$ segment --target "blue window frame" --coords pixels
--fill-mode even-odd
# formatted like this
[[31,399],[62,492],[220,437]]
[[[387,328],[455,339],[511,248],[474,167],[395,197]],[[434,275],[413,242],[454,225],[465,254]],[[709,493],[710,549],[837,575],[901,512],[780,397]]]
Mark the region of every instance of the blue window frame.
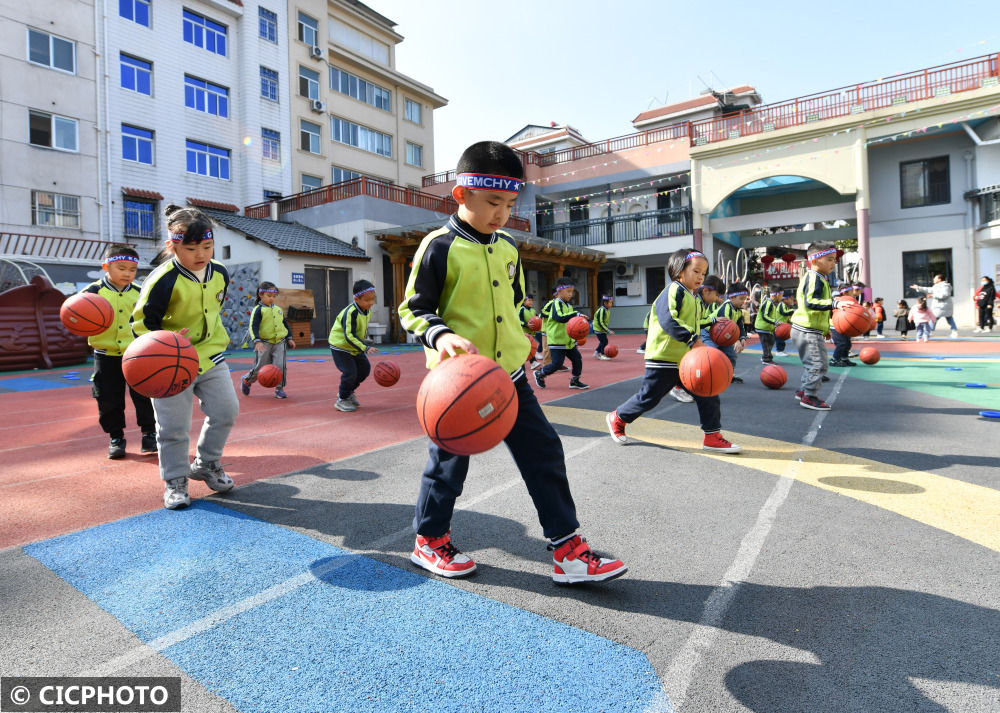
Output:
[[119,14],[121,17],[146,27],[150,27],[150,0],[119,0]]
[[391,92],[385,88],[367,81],[357,76],[331,65],[329,73],[329,84],[331,89],[339,92],[388,112],[392,112]]
[[183,14],[183,37],[184,41],[222,56],[226,56],[227,28],[207,18],[184,9]]
[[260,65],[261,96],[272,101],[278,101],[278,72]]
[[386,157],[392,158],[392,136],[334,116],[331,119],[331,140],[359,148]]
[[266,128],[262,128],[262,158],[276,161],[280,161],[280,132]]
[[155,202],[141,201],[128,198],[124,198],[124,236],[131,237],[155,238],[157,227],[157,206]]
[[263,7],[259,7],[259,36],[271,42],[277,43],[277,15],[273,12]]
[[318,21],[307,15],[298,11],[298,39],[311,46],[318,46]]
[[230,180],[230,151],[225,149],[198,142],[186,140],[186,168],[187,172],[216,178],[224,180]]
[[124,160],[153,165],[153,143],[154,133],[150,130],[122,124],[121,128],[122,136],[122,156]]
[[151,83],[152,63],[120,53],[121,75],[121,87],[142,94],[151,96]]
[[229,89],[209,82],[185,75],[185,106],[200,111],[225,118],[228,117],[228,107]]

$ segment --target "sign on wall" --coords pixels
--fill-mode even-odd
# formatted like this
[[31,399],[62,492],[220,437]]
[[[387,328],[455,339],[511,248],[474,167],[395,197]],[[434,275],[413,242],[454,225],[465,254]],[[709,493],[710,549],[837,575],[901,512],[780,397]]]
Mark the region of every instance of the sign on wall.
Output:
[[800,261],[795,261],[789,264],[781,260],[775,260],[765,267],[765,276],[766,280],[788,279],[794,279],[799,277]]
[[291,272],[291,283],[294,285],[305,285],[305,272]]

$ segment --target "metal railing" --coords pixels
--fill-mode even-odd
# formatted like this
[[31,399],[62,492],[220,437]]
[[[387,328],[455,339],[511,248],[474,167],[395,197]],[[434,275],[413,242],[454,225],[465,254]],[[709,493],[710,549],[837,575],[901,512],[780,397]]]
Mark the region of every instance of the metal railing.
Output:
[[980,206],[980,220],[983,225],[1000,219],[1000,190],[997,191],[983,194],[979,196]]
[[103,257],[105,249],[112,243],[107,241],[70,237],[62,237],[2,232],[0,236],[0,254],[10,256],[91,261],[98,261]]
[[540,225],[537,231],[540,237],[577,246],[588,246],[627,242],[655,238],[687,235],[692,233],[692,214],[690,209],[664,209],[647,211],[632,214],[565,222],[552,225]]
[[[277,201],[279,215],[307,208],[360,196],[368,196],[445,214],[451,214],[457,210],[458,204],[449,196],[443,197],[363,177],[359,177],[351,180],[288,196]],[[244,213],[246,217],[269,219],[271,201],[244,207]],[[530,230],[530,220],[511,215],[505,227],[525,231]]]
[[526,162],[544,167],[642,147],[650,144],[688,137],[690,121],[676,124],[657,128],[578,146],[545,153],[530,152],[526,156]]

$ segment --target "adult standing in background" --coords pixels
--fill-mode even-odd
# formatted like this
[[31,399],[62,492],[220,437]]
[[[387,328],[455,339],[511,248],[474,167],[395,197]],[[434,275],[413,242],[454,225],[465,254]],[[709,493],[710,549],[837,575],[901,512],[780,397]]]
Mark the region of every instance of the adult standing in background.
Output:
[[926,287],[915,285],[910,285],[911,289],[922,291],[930,296],[930,307],[935,316],[934,327],[941,318],[946,319],[951,329],[950,338],[958,338],[957,327],[953,315],[952,287],[945,279],[943,274],[934,275],[932,286]]
[[990,277],[984,275],[981,279],[981,284],[975,294],[975,303],[978,315],[977,327],[972,331],[977,332],[989,332],[995,323],[993,314],[994,302],[996,298],[996,290],[994,282]]

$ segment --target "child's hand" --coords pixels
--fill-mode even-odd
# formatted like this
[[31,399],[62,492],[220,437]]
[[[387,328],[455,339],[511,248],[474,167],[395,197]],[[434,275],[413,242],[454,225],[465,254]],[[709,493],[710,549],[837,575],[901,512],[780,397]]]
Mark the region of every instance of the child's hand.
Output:
[[479,350],[471,341],[454,333],[446,333],[437,339],[436,344],[437,350],[441,359],[445,356],[455,357],[460,352],[465,352],[471,354],[478,354]]
[[700,338],[696,338],[690,345],[690,349],[693,349],[699,347],[704,346],[702,341]]
[[255,351],[257,352],[261,352],[265,351],[265,344],[262,342],[256,342],[254,346]]
[[378,353],[378,349],[373,346],[370,346],[366,351],[367,354],[376,354]]
[[289,349],[294,349],[296,348],[296,344],[294,340],[292,339],[288,339],[287,341],[287,345]]
[[615,333],[614,331],[609,329],[608,333],[611,335],[614,335]]

